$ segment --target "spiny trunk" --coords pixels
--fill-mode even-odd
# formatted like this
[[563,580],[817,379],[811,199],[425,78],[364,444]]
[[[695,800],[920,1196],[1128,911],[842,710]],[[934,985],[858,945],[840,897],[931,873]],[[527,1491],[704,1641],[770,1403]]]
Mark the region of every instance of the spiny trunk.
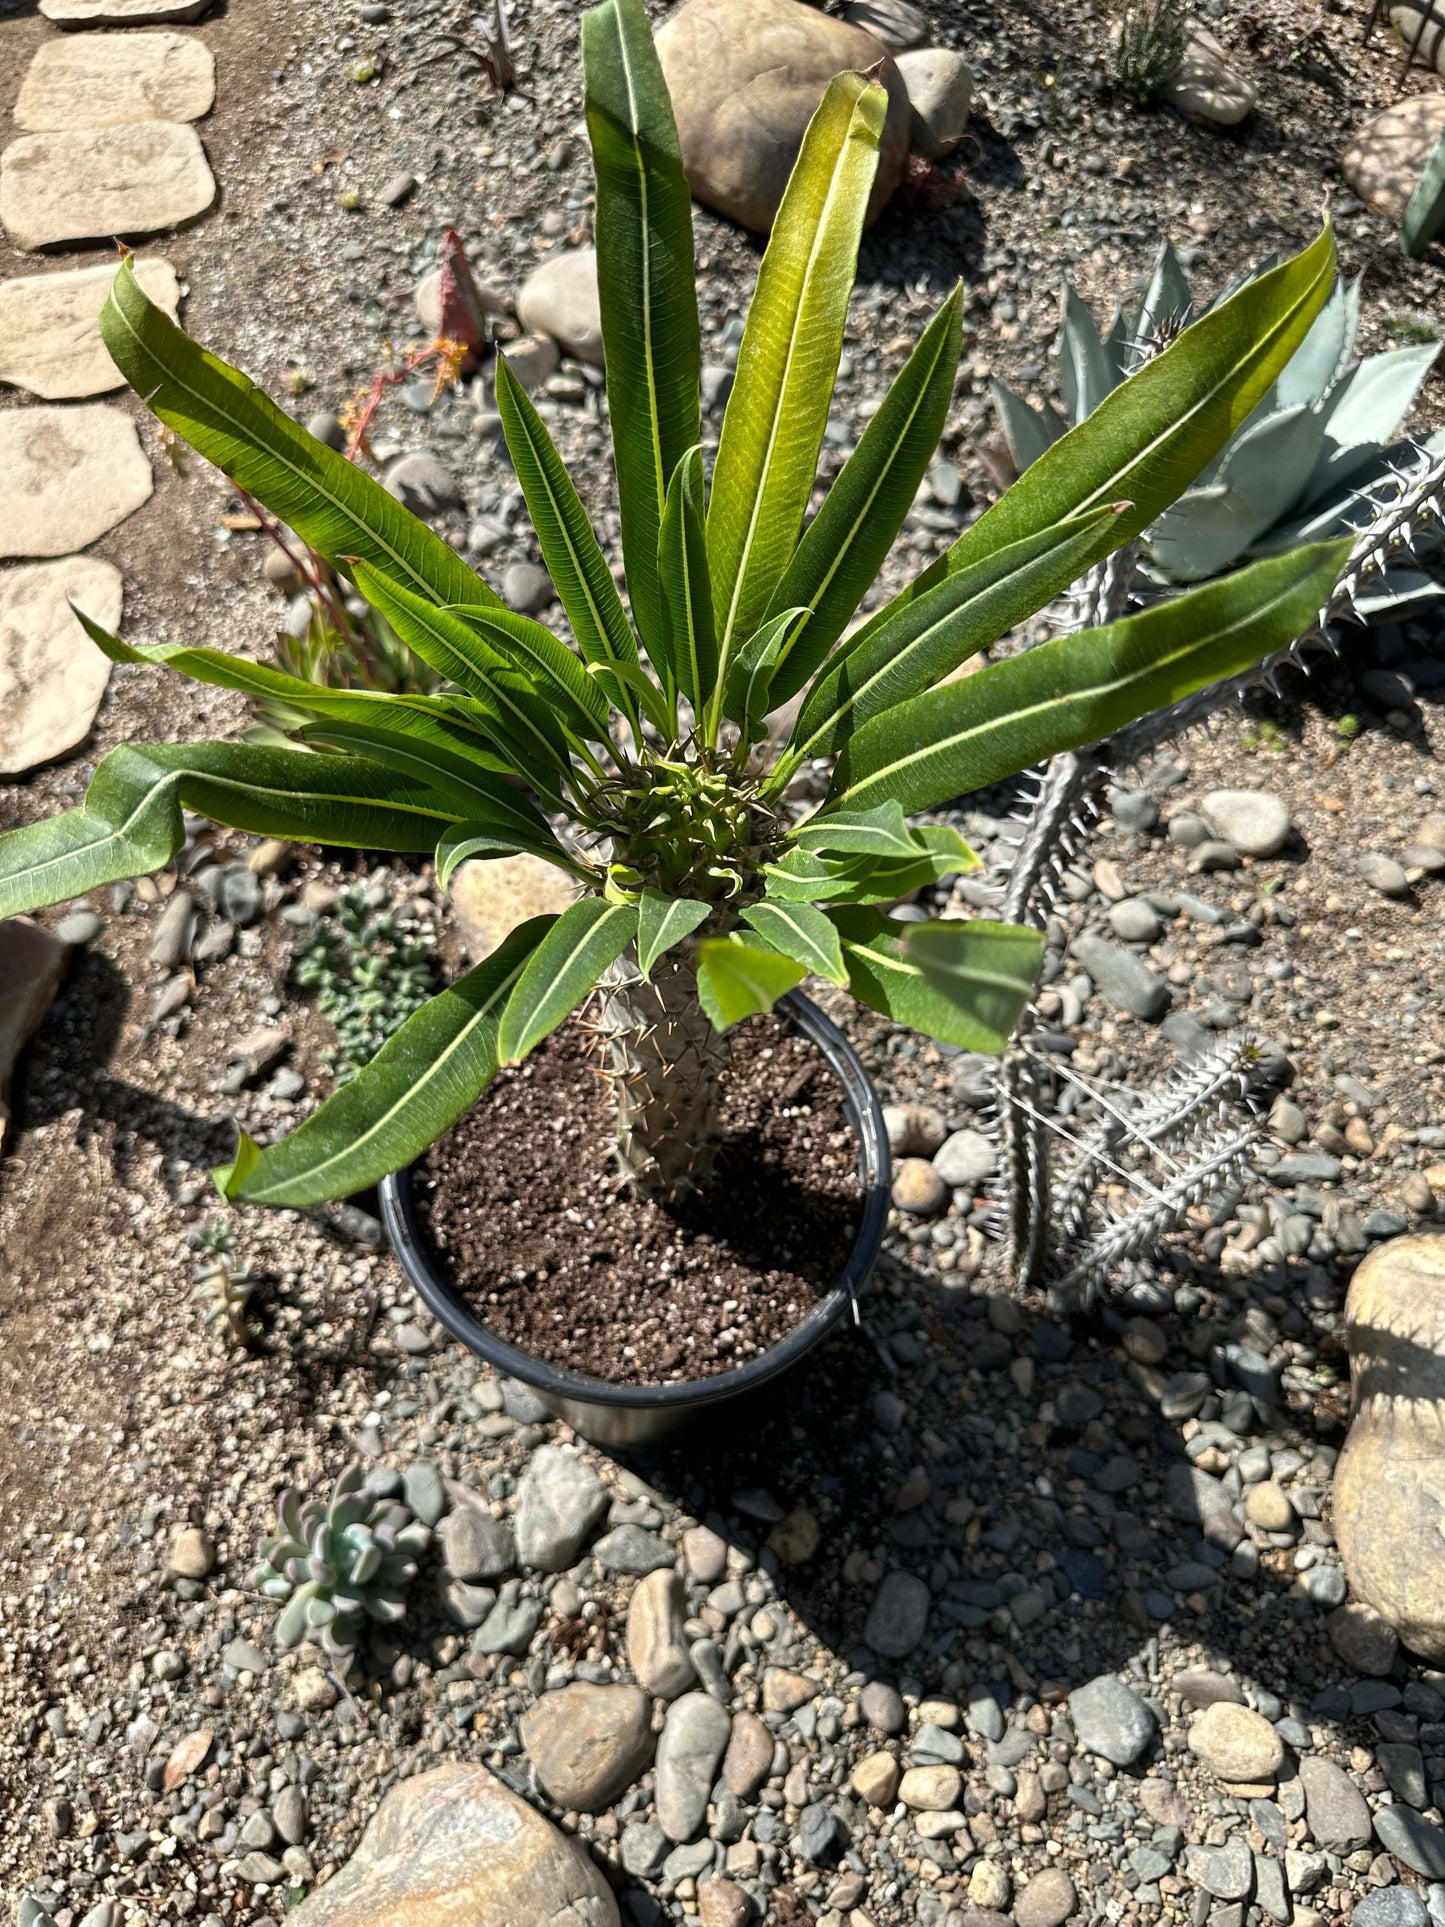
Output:
[[695,964],[690,943],[659,959],[646,982],[630,957],[623,958],[601,990],[599,1023],[603,1068],[613,1090],[617,1112],[617,1154],[622,1173],[639,1192],[666,1200],[685,1194],[706,1176],[714,1154],[721,1103],[720,1075],[731,1051],[728,1037],[717,1034],[698,1000]]

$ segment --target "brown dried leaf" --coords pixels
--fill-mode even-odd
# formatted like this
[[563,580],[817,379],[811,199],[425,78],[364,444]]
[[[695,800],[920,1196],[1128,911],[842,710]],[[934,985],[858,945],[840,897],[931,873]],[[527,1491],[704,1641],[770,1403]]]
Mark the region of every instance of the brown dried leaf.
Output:
[[173,1791],[202,1766],[209,1754],[213,1740],[213,1732],[209,1729],[201,1729],[180,1740],[173,1749],[167,1761],[163,1776],[163,1787],[166,1792]]

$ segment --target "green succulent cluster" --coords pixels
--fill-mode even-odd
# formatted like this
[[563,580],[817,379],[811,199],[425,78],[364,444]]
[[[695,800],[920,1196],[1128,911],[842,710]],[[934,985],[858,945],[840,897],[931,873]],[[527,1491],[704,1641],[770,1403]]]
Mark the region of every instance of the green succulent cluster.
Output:
[[736,901],[772,857],[784,826],[777,811],[762,798],[761,785],[738,780],[737,774],[706,759],[693,763],[665,756],[646,756],[598,793],[597,802],[609,828],[614,857],[608,869],[606,895],[616,902],[635,902],[646,888],[703,903]]
[[[1238,430],[1179,498],[1150,524],[1141,541],[1144,572],[1158,585],[1192,584],[1216,577],[1249,557],[1274,554],[1301,543],[1347,534],[1363,526],[1414,453],[1410,445],[1393,441],[1442,348],[1436,337],[1358,360],[1354,356],[1360,317],[1360,284],[1339,279],[1300,345]],[[1058,350],[1060,390],[1068,422],[1083,422],[1165,340],[1202,312],[1172,247],[1165,242],[1144,297],[1130,313],[1118,308],[1104,332],[1069,282],[1064,284]],[[1066,432],[1068,424],[1053,407],[1034,408],[995,380],[994,404],[1016,466],[1022,473]],[[1399,574],[1371,587],[1369,612],[1422,593],[1421,576]],[[1215,306],[1274,268],[1270,260],[1227,288]]]
[[393,1625],[405,1617],[404,1589],[416,1575],[418,1559],[431,1544],[431,1533],[400,1500],[382,1496],[366,1485],[361,1465],[355,1461],[339,1475],[328,1502],[288,1489],[278,1501],[278,1536],[262,1541],[253,1583],[266,1598],[283,1603],[274,1630],[278,1645],[287,1650],[307,1639],[315,1640],[331,1658],[345,1661],[353,1653],[366,1620]]
[[394,914],[371,908],[361,890],[344,891],[333,914],[323,918],[299,950],[293,972],[296,983],[317,993],[317,1009],[334,1027],[337,1043],[327,1060],[339,1083],[347,1081],[372,1060],[393,1033],[428,1000],[435,983],[430,945],[402,928]]

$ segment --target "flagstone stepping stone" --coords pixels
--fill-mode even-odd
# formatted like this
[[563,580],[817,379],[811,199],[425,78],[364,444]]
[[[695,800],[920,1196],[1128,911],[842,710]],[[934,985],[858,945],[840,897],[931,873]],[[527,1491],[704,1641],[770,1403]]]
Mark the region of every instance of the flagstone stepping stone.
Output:
[[107,685],[111,664],[85,633],[69,605],[72,600],[100,625],[114,632],[120,621],[123,591],[120,570],[99,557],[74,555],[0,572],[0,777],[11,777],[67,754],[85,740]]
[[0,154],[0,223],[13,246],[28,250],[60,242],[99,239],[171,228],[204,212],[215,198],[216,184],[194,127],[164,121],[21,135]]
[[0,557],[45,557],[65,555],[88,546],[144,503],[154,490],[152,472],[131,418],[109,403],[78,406],[21,408],[0,412]]
[[209,10],[212,0],[40,0],[39,11],[52,22],[64,28],[119,26],[178,25],[193,23]]
[[41,44],[25,77],[14,110],[14,127],[23,133],[75,128],[94,128],[154,121],[181,123],[193,120],[211,110],[215,89],[213,54],[200,40],[173,32],[62,36]]
[[[109,263],[97,268],[77,269],[0,281],[0,382],[10,383],[46,400],[69,399],[104,393],[123,385],[123,378],[111,359],[99,334],[99,316],[117,269]],[[178,313],[180,286],[173,266],[161,256],[135,256],[132,263],[137,280],[148,298],[175,320]]]

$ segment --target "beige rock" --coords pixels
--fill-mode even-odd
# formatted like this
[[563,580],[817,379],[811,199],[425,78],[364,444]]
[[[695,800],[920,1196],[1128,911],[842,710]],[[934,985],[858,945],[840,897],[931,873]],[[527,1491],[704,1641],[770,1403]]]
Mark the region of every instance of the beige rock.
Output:
[[907,159],[911,120],[907,93],[896,65],[871,35],[795,0],[690,0],[657,31],[657,48],[672,97],[687,178],[695,198],[755,232],[769,232],[809,121],[836,73],[869,70],[882,61],[880,77],[889,94],[889,107],[867,219],[876,220],[900,181]]
[[955,1807],[960,1794],[962,1782],[958,1769],[950,1765],[931,1765],[911,1768],[904,1773],[898,1789],[899,1796],[907,1806],[916,1810],[942,1811]]
[[1237,1783],[1273,1781],[1284,1762],[1284,1742],[1274,1728],[1259,1712],[1222,1700],[1204,1709],[1189,1730],[1189,1745],[1194,1754],[1221,1780]]
[[14,127],[23,132],[105,127],[145,121],[187,122],[206,114],[214,103],[214,57],[201,40],[172,32],[66,36],[42,42],[28,70],[14,109]]
[[596,251],[590,246],[553,253],[529,274],[517,297],[517,315],[521,326],[531,334],[547,336],[556,341],[565,354],[600,367],[603,357]]
[[460,865],[451,880],[450,893],[465,944],[474,959],[479,960],[499,946],[512,929],[525,920],[543,914],[558,914],[575,901],[578,891],[563,871],[526,852],[489,861],[470,860]]
[[1445,126],[1445,94],[1433,92],[1415,95],[1381,113],[1358,131],[1342,155],[1341,168],[1347,183],[1362,200],[1393,223],[1398,223]]
[[931,1161],[922,1158],[907,1157],[897,1161],[894,1166],[891,1193],[893,1203],[900,1210],[914,1215],[932,1217],[945,1208],[949,1197],[949,1186]]
[[640,1685],[656,1697],[671,1701],[697,1684],[697,1678],[684,1633],[686,1607],[681,1578],[674,1570],[662,1569],[641,1577],[629,1604],[626,1625],[627,1659]]
[[878,1751],[864,1757],[854,1768],[851,1778],[852,1787],[868,1805],[880,1808],[891,1807],[896,1797],[900,1779],[900,1768],[897,1759],[890,1752]]
[[1232,126],[1244,120],[1257,104],[1258,94],[1252,82],[1231,63],[1224,47],[1207,29],[1197,23],[1193,24],[1180,69],[1163,94],[1163,99],[1191,120],[1207,125]]
[[752,1800],[770,1776],[774,1745],[773,1734],[755,1712],[741,1708],[733,1717],[731,1730],[722,1768],[722,1778],[728,1789],[740,1799]]
[[950,49],[926,48],[898,53],[896,64],[906,87],[911,111],[911,144],[917,152],[931,159],[941,159],[954,149],[966,131],[974,86],[972,74],[962,55]]
[[387,1794],[347,1866],[287,1916],[289,1927],[462,1927],[519,1927],[519,1923],[546,1923],[546,1927],[620,1927],[618,1911],[606,1881],[581,1848],[482,1767],[458,1762],[406,1780]]
[[1266,1480],[1250,1488],[1246,1498],[1246,1515],[1250,1522],[1265,1532],[1282,1533],[1295,1530],[1298,1523],[1294,1508],[1286,1492],[1273,1480]]
[[545,1790],[563,1807],[584,1812],[600,1812],[625,1792],[650,1764],[654,1746],[647,1695],[636,1686],[605,1686],[579,1682],[545,1694],[522,1718],[519,1736]]
[[972,1906],[1000,1914],[1007,1909],[1011,1898],[1012,1884],[1007,1869],[997,1861],[984,1858],[977,1863],[969,1880],[968,1897]]
[[752,1917],[752,1907],[747,1893],[730,1880],[719,1878],[710,1878],[702,1883],[697,1892],[698,1917],[702,1927],[743,1927]]
[[796,1566],[804,1564],[815,1554],[821,1539],[821,1527],[816,1517],[808,1510],[800,1508],[789,1513],[772,1527],[767,1537],[767,1546],[785,1566]]
[[1432,4],[1422,10],[1410,4],[1401,4],[1390,7],[1390,21],[1406,47],[1415,49],[1415,58],[1428,67],[1433,66],[1437,72],[1445,71],[1445,23]]
[[61,27],[135,27],[153,25],[184,25],[198,20],[208,9],[213,0],[40,0],[39,12]]
[[502,350],[510,371],[525,390],[534,391],[560,366],[560,353],[557,342],[549,335],[528,334],[504,344]]
[[85,634],[70,605],[72,598],[92,619],[113,632],[120,622],[123,593],[121,573],[110,563],[95,557],[69,556],[0,573],[0,776],[13,776],[67,754],[86,738],[109,680],[110,662]]
[[1354,1273],[1344,1310],[1352,1373],[1352,1423],[1335,1472],[1332,1521],[1353,1593],[1391,1626],[1408,1647],[1430,1660],[1445,1660],[1445,1234],[1416,1234],[1393,1239],[1373,1250]]
[[64,977],[70,947],[28,919],[16,918],[0,922],[0,1149],[4,1144],[11,1115],[8,1102],[14,1071],[21,1051],[39,1028]]
[[154,489],[151,469],[129,416],[105,403],[70,408],[44,407],[14,409],[0,414],[0,556],[38,557],[67,555],[89,545],[145,502]]
[[171,1576],[200,1582],[208,1577],[215,1565],[215,1544],[210,1534],[200,1527],[186,1526],[177,1530],[172,1539],[168,1557],[168,1570]]
[[217,188],[199,138],[191,125],[152,121],[115,127],[28,134],[18,137],[0,155],[0,223],[13,246],[27,250],[67,241],[98,239],[168,229],[195,218],[211,205]]
[[[99,331],[99,317],[115,275],[113,265],[0,281],[0,382],[9,382],[45,400],[72,399],[104,393],[124,385],[124,380],[105,347]],[[172,263],[158,256],[135,256],[132,265],[142,291],[173,320],[177,318],[181,290]]]

